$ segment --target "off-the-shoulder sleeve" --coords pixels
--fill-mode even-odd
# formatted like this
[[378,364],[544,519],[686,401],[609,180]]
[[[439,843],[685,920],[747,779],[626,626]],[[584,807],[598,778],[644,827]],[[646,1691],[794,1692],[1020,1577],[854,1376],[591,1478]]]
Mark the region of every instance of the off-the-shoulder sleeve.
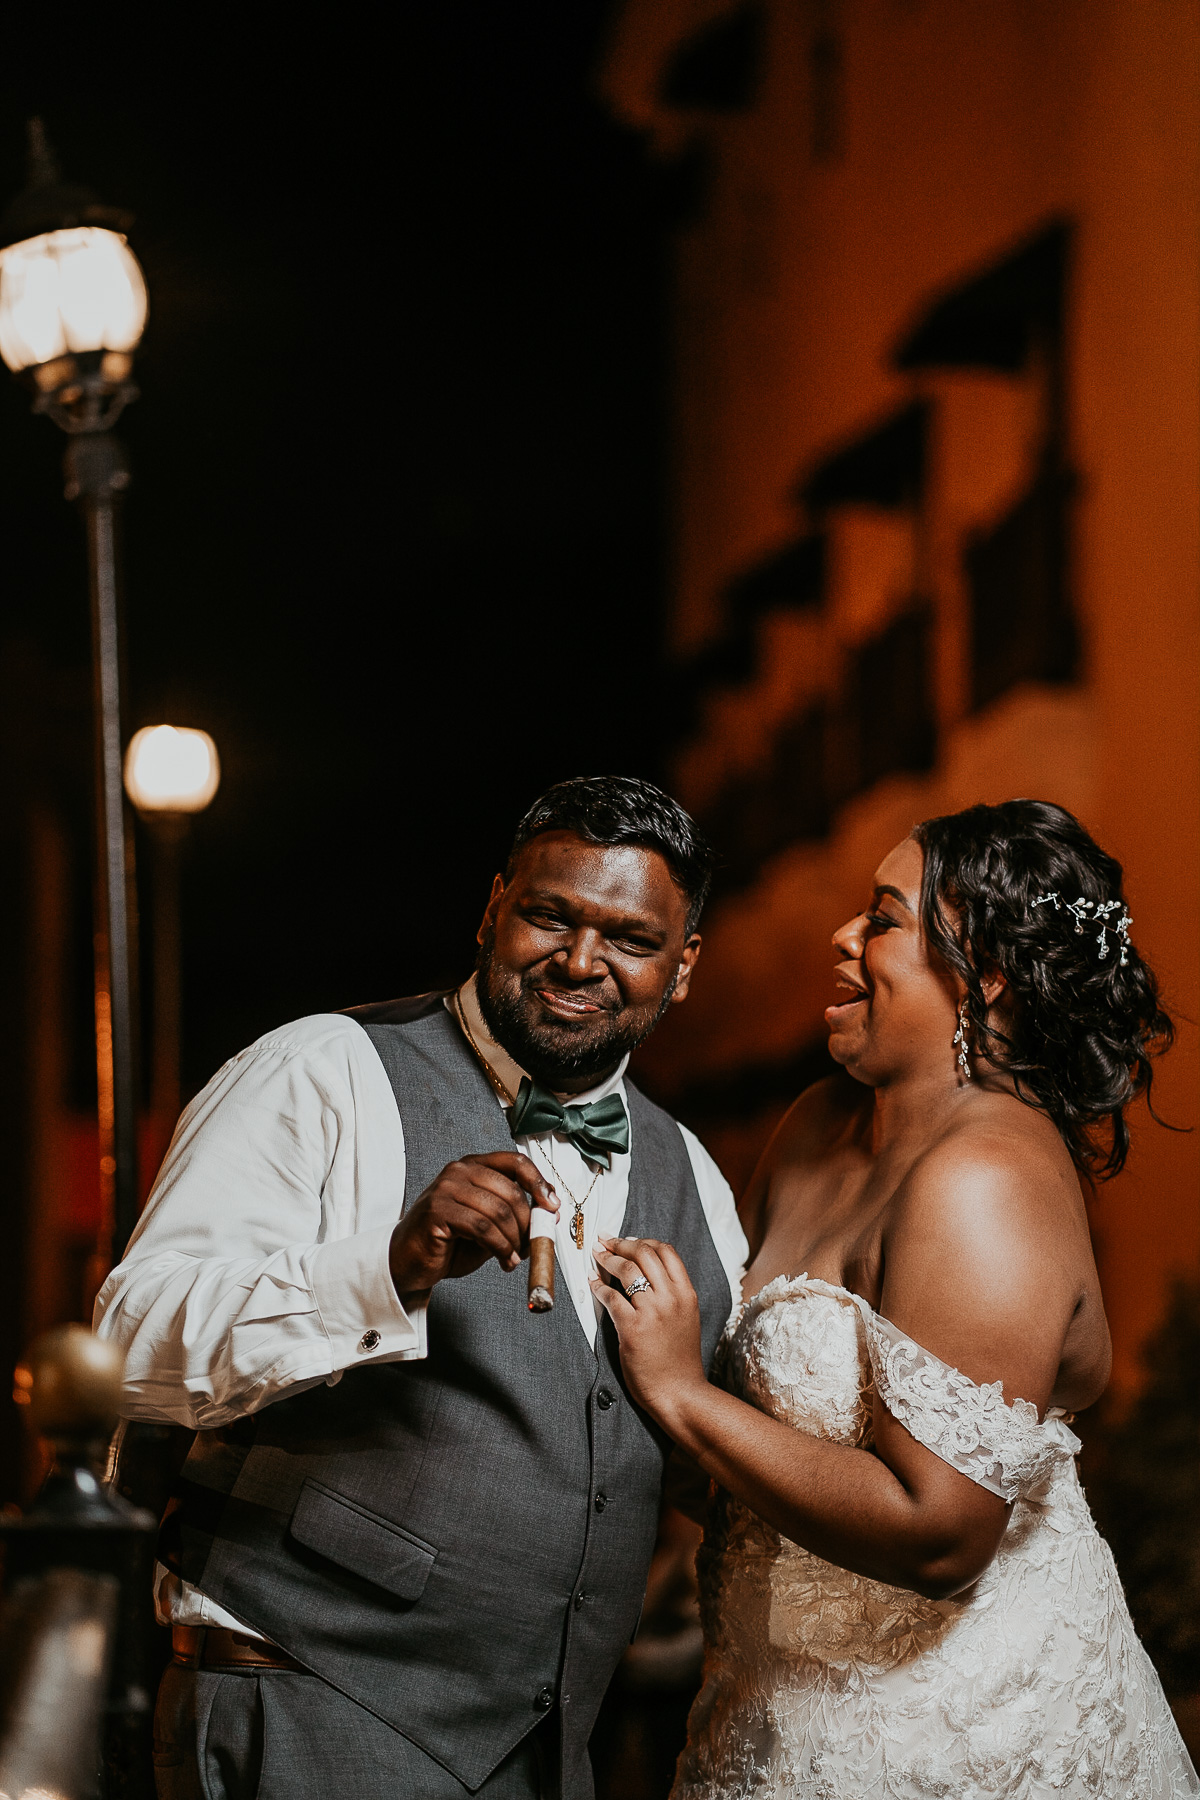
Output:
[[920,1346],[860,1301],[876,1389],[883,1404],[916,1440],[971,1480],[1010,1502],[1041,1486],[1057,1466],[1077,1454],[1081,1443],[1059,1418],[1052,1416],[1040,1423],[1035,1405],[1021,1398],[1006,1404],[1001,1381],[979,1385]]

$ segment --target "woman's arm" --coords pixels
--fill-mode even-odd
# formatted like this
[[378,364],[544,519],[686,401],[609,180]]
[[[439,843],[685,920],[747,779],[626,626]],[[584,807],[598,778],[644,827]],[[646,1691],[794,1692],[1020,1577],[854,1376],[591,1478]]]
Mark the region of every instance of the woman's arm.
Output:
[[[1005,1502],[922,1447],[876,1400],[874,1452],[833,1444],[794,1429],[705,1382],[700,1360],[698,1305],[681,1260],[670,1246],[625,1239],[596,1256],[624,1286],[640,1272],[652,1283],[631,1302],[610,1286],[594,1283],[620,1334],[623,1369],[634,1396],[700,1467],[789,1538],[837,1565],[941,1600],[970,1585],[990,1562],[1008,1521]],[[1053,1254],[1053,1209],[1026,1192],[1009,1156],[992,1161],[940,1156],[906,1184],[887,1243],[887,1278],[880,1310],[918,1343],[980,1382],[1004,1379],[1006,1395],[1046,1405],[1074,1302],[1066,1260]]]

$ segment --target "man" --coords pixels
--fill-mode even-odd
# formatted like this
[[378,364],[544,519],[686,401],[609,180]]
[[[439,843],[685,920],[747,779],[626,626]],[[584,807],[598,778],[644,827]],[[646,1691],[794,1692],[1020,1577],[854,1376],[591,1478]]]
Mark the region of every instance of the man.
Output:
[[[629,1052],[689,990],[712,858],[678,804],[644,781],[605,777],[559,783],[525,816],[482,919],[476,974],[460,990],[307,1019],[268,1035],[225,1066],[186,1111],[130,1249],[97,1300],[97,1328],[127,1350],[127,1415],[194,1426],[198,1432],[165,1522],[156,1600],[176,1643],[155,1720],[159,1792],[170,1800],[339,1794],[347,1800],[584,1800],[592,1791],[587,1739],[610,1675],[637,1625],[668,1444],[625,1394],[613,1332],[587,1287],[598,1235],[668,1238],[682,1253],[700,1298],[704,1354],[710,1360],[739,1289],[745,1246],[727,1186],[697,1141],[623,1079]],[[556,1213],[557,1306],[532,1314],[518,1266],[527,1252],[531,1202]]]

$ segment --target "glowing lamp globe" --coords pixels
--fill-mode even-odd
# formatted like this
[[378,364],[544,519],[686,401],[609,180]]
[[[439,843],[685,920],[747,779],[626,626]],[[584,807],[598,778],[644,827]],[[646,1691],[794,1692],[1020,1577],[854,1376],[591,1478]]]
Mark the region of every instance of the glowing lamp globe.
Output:
[[131,740],[125,757],[124,780],[128,796],[140,813],[194,814],[206,808],[216,793],[220,778],[219,758],[212,738],[201,730],[163,725],[141,728]]
[[39,386],[55,385],[64,359],[94,353],[113,357],[113,366],[103,371],[111,377],[124,378],[145,326],[148,304],[143,274],[122,233],[94,225],[80,225],[43,233],[0,250],[0,356],[13,372],[47,368],[56,379],[38,382]]

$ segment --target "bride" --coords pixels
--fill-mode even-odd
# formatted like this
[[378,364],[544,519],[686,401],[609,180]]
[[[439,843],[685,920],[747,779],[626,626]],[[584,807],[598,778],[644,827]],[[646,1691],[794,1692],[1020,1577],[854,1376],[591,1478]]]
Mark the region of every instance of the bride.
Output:
[[752,1255],[741,1308],[723,1342],[719,1387],[704,1380],[696,1303],[683,1264],[668,1244],[607,1239],[595,1292],[614,1320],[631,1395],[717,1485],[699,1563],[708,1656],[672,1800],[1085,1800],[1174,1800],[1200,1788],[1150,1662],[1135,1636],[1109,1550],[1097,1533],[1076,1476],[1070,1414],[1098,1399],[1109,1377],[1110,1345],[1080,1185],[1120,1169],[1128,1147],[1125,1107],[1151,1084],[1150,1055],[1171,1040],[1153,976],[1130,941],[1119,867],[1062,808],[1019,800],[927,821],[883,860],[868,907],[836,933],[838,1002],[827,1010],[831,1053],[844,1072],[801,1095],[768,1148],[745,1201]]

